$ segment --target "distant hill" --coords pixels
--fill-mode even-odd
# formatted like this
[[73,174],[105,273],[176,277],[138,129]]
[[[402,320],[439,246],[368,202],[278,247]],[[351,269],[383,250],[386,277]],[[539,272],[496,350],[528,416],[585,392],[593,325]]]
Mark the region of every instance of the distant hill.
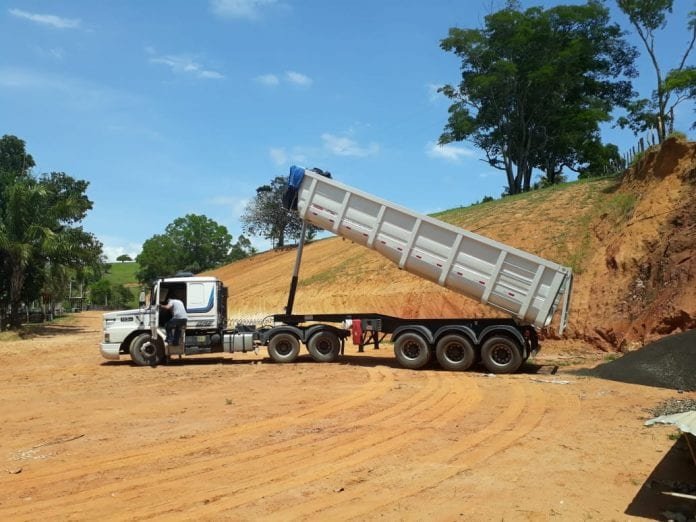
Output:
[[110,264],[108,271],[104,276],[111,284],[116,284],[128,286],[139,286],[136,275],[140,268],[137,262],[115,262]]
[[[607,350],[635,346],[671,333],[696,327],[696,148],[696,143],[669,139],[659,149],[651,150],[622,177],[576,182],[437,214],[439,219],[573,268],[576,274],[568,335]],[[497,311],[401,270],[378,254],[341,238],[334,237],[309,244],[305,249],[294,311],[300,313],[343,312],[377,312],[406,317],[476,317],[497,316]],[[292,249],[264,253],[209,272],[221,278],[230,289],[228,308],[230,317],[241,319],[284,312],[295,253]],[[462,172],[462,192],[471,180]],[[376,195],[390,200],[389,193]]]

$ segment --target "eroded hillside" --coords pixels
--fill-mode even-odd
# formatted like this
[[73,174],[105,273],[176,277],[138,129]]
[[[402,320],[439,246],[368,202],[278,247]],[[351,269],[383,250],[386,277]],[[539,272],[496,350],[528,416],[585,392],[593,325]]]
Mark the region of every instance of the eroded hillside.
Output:
[[[439,214],[440,219],[573,268],[576,272],[570,326],[566,334],[607,350],[632,347],[667,334],[696,327],[696,204],[696,144],[670,139],[659,150],[651,151],[622,179],[606,179],[574,183]],[[294,311],[300,313],[351,312],[375,312],[406,317],[473,317],[496,316],[496,311],[401,270],[378,254],[337,237],[311,243],[305,249]],[[213,271],[230,286],[229,315],[241,319],[282,312],[286,303],[295,250],[265,253]]]

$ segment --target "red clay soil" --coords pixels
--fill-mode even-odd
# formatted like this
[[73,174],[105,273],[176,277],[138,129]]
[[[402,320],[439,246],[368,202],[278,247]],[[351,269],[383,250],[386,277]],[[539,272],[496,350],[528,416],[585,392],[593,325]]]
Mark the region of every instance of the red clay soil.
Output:
[[661,519],[666,511],[695,514],[684,500],[660,494],[662,490],[696,482],[696,470],[682,441],[672,440],[673,426],[643,427],[652,407],[677,398],[696,400],[696,394],[577,376],[568,372],[570,362],[597,363],[597,359],[556,358],[529,365],[519,374],[489,377],[480,371],[450,372],[429,368],[414,372],[398,367],[389,348],[360,354],[349,344],[340,363],[314,363],[305,352],[295,364],[272,364],[265,353],[191,358],[156,368],[132,366],[129,361],[107,362],[100,357],[101,313],[85,312],[69,323],[50,325],[33,339],[0,341],[0,397],[0,520],[523,520],[527,521]]

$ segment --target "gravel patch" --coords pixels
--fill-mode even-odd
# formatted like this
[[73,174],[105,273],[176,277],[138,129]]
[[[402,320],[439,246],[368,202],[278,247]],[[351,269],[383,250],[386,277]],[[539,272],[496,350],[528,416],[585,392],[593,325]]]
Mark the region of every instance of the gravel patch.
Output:
[[580,374],[611,380],[648,386],[688,391],[696,391],[696,330],[689,331],[663,338],[644,347],[639,350],[627,354],[616,360],[598,366],[592,369],[579,371]]
[[691,411],[696,411],[696,399],[669,399],[664,401],[653,408],[647,410],[653,417],[657,417],[665,415],[671,415]]

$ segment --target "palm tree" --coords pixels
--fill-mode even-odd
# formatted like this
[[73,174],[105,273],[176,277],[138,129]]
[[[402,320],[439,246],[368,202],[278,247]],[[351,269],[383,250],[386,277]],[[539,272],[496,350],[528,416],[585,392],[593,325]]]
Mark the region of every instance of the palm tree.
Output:
[[47,215],[44,203],[48,190],[31,178],[18,179],[5,189],[3,206],[0,211],[0,252],[5,260],[5,266],[9,268],[9,285],[10,327],[16,327],[20,325],[19,311],[27,268],[38,252],[49,249],[56,235],[45,222]]

